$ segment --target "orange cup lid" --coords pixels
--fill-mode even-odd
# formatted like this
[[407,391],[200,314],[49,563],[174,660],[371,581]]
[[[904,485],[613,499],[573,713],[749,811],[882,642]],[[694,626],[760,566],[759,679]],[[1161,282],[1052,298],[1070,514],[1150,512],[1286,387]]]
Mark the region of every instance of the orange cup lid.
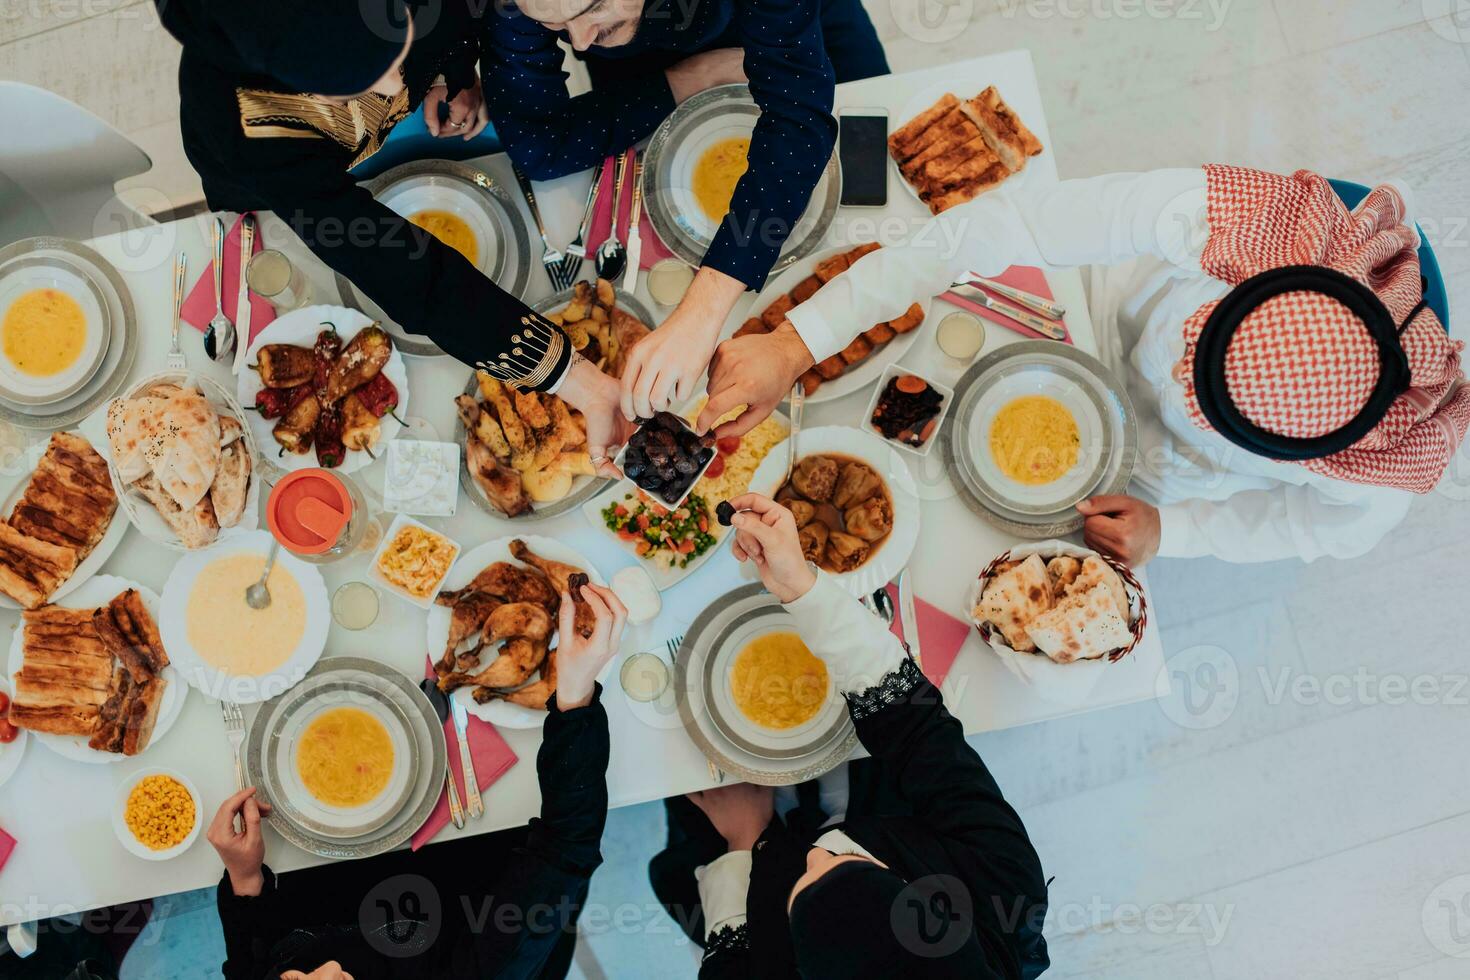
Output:
[[276,483],[269,497],[266,516],[269,529],[283,547],[298,554],[321,554],[334,546],[351,519],[353,508],[351,496],[340,478],[324,469],[310,468],[289,473]]

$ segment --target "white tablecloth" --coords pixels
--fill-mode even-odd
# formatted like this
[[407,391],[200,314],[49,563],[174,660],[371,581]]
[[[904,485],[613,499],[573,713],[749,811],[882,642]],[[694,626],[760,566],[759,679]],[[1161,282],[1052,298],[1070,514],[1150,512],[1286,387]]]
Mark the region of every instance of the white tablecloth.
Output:
[[[173,730],[143,756],[105,766],[66,761],[32,740],[20,770],[0,792],[0,825],[20,842],[0,877],[0,926],[214,884],[222,872],[217,857],[202,839],[187,853],[166,863],[146,862],[129,855],[115,839],[108,817],[119,781],[143,765],[175,768],[191,776],[203,795],[206,820],[233,789],[233,770],[218,705],[195,691]],[[1112,669],[1082,709],[1047,703],[1009,673],[972,631],[944,687],[946,704],[972,734],[1160,696],[1169,689],[1156,630],[1151,630],[1135,653]],[[921,535],[911,567],[919,597],[963,617],[966,593],[979,567],[1014,542],[972,513],[954,496],[939,451],[910,462],[923,496]],[[711,786],[707,762],[683,733],[676,716],[626,702],[614,676],[603,696],[611,724],[612,755],[608,778],[612,806],[625,806]],[[209,266],[208,215],[90,243],[121,270],[136,303],[142,337],[135,378],[163,368],[170,322],[172,259],[176,249],[188,253],[191,282]],[[913,73],[839,85],[835,108],[885,106],[895,127],[910,99],[947,84],[964,94],[994,83],[1048,147],[1052,146],[1029,53],[1011,52]],[[607,576],[634,560],[578,511],[531,527],[493,519],[462,496],[456,517],[431,522],[467,547],[489,538],[528,531],[557,537],[579,550]],[[377,623],[359,634],[334,627],[325,654],[369,656],[421,678],[425,653],[424,613],[385,593]],[[663,612],[655,622],[630,632],[623,650],[663,649],[663,640],[681,633],[706,604],[748,580],[726,547],[696,574],[665,594]],[[521,761],[485,793],[486,816],[457,832],[451,826],[440,836],[481,833],[523,824],[540,809],[534,762],[540,730],[504,731]],[[900,241],[929,215],[890,169],[888,207],[840,211],[828,235],[831,245],[874,239]],[[457,437],[452,395],[463,389],[468,369],[449,359],[410,359],[410,415],[425,419],[443,438]],[[131,531],[104,569],[160,590],[177,555]],[[539,185],[537,194],[554,244],[571,239],[590,178],[584,173]],[[1096,349],[1079,275],[1070,271],[1050,278],[1079,348]],[[925,335],[919,338],[902,362],[942,382],[953,383],[962,371]],[[804,425],[859,424],[871,393],[867,391],[807,409]],[[268,862],[279,872],[322,862],[269,833]],[[261,229],[267,243],[303,257],[305,250],[275,218],[266,216]],[[329,588],[365,576],[365,556],[324,568]],[[228,379],[225,369],[207,365],[197,333],[184,326],[189,364]],[[336,292],[323,266],[313,266],[317,301],[336,302]],[[1031,162],[1032,180],[1057,179],[1051,151]],[[997,326],[990,326],[985,351],[1018,338]],[[539,267],[532,270],[532,299],[552,291]],[[354,477],[381,490],[381,462]],[[481,161],[497,177],[507,168],[500,157]],[[746,297],[731,315],[743,320],[754,297]],[[668,312],[652,303],[640,278],[639,296],[662,315]],[[13,630],[19,616],[5,611],[0,621]]]

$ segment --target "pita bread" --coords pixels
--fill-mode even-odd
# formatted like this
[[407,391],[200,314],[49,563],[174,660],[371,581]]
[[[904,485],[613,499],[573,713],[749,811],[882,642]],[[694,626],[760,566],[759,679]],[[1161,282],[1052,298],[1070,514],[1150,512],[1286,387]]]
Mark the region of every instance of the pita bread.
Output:
[[991,579],[986,585],[980,601],[973,612],[976,621],[986,621],[1000,631],[1012,648],[1020,652],[1033,652],[1037,647],[1026,632],[1025,625],[1052,607],[1053,600],[1044,562],[1040,556],[1033,554],[1012,569]]
[[1089,556],[1082,562],[1080,571],[1072,581],[1065,586],[1065,594],[1069,596],[1090,591],[1095,586],[1101,584],[1107,588],[1120,614],[1126,622],[1131,621],[1131,604],[1127,591],[1121,578],[1115,570],[1099,557]]
[[1037,648],[1059,664],[1100,658],[1127,645],[1133,637],[1106,584],[1099,583],[1087,591],[1070,596],[1058,605],[1036,617],[1026,628],[1026,633]]
[[163,490],[185,511],[191,510],[203,500],[214,481],[218,468],[221,450],[221,426],[217,413],[197,389],[183,389],[165,399],[153,399],[158,416],[153,425],[151,435],[143,442],[143,454]]
[[162,400],[146,396],[132,399],[117,398],[108,405],[106,427],[113,461],[123,483],[131,483],[147,475],[151,470],[144,453],[144,446],[153,436],[159,416],[157,403]]
[[1052,585],[1054,596],[1060,597],[1067,594],[1067,589],[1081,573],[1082,563],[1074,556],[1063,555],[1051,559],[1046,565],[1049,579]]

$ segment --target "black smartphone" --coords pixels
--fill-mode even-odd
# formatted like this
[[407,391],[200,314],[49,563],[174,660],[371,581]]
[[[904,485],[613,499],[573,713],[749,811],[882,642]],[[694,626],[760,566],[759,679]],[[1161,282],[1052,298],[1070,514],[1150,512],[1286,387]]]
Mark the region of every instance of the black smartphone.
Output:
[[888,118],[885,110],[873,108],[843,109],[839,115],[839,157],[842,181],[840,202],[842,206],[859,207],[881,207],[887,204],[887,154]]

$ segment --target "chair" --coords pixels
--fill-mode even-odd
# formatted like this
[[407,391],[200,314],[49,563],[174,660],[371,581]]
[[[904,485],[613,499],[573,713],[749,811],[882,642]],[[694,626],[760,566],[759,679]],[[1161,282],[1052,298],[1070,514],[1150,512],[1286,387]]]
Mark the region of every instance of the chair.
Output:
[[429,134],[421,106],[395,126],[378,151],[351,171],[353,177],[360,181],[371,179],[401,164],[422,159],[466,160],[500,152],[502,147],[493,127],[489,126],[473,139],[467,141],[458,137],[438,138]]
[[[1447,332],[1449,328],[1449,310],[1447,292],[1438,260],[1421,226],[1419,232],[1422,243],[1418,251],[1421,267],[1421,275],[1426,283],[1424,296],[1430,308],[1437,316]],[[1339,197],[1349,209],[1355,208],[1371,193],[1371,188],[1365,185],[1349,181],[1329,178],[1328,182]]]
[[153,162],[138,146],[91,112],[47,90],[19,82],[0,80],[0,199],[0,245],[41,234],[83,239],[149,224],[151,220],[122,202],[115,192],[115,182],[150,170]]

